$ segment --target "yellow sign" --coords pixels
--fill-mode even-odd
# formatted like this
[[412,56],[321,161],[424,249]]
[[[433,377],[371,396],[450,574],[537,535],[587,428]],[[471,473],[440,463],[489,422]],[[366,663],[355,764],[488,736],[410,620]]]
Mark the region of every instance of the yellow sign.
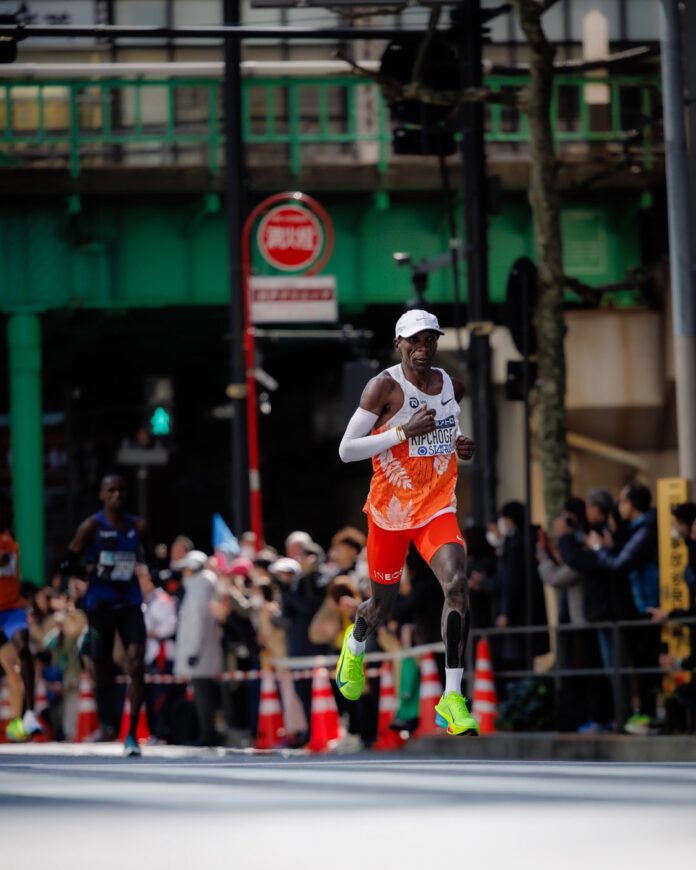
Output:
[[[657,501],[660,587],[660,608],[667,612],[678,609],[687,610],[689,605],[688,588],[683,576],[688,563],[688,550],[684,541],[672,535],[672,508],[688,500],[688,481],[683,478],[664,478],[657,481]],[[683,659],[690,654],[690,634],[687,626],[674,624],[665,626],[663,633],[663,641],[667,643],[669,654]]]

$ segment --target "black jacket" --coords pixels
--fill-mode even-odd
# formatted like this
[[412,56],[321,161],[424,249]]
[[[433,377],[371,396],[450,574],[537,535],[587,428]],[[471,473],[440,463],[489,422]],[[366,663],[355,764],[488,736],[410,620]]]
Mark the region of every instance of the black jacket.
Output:
[[594,622],[635,619],[637,615],[631,592],[627,573],[612,571],[598,565],[594,551],[587,549],[573,532],[559,537],[557,544],[563,561],[570,567],[582,574],[584,579],[584,603],[585,617],[588,622]]
[[[500,613],[508,618],[508,626],[523,626],[527,624],[526,613],[526,591],[523,534],[517,529],[506,538],[500,558],[498,572],[501,590]],[[536,560],[533,556],[532,593],[532,624],[537,625],[547,625],[547,617],[542,583],[538,573]],[[525,645],[524,634],[506,636],[503,646],[503,657],[509,659],[522,657]],[[532,651],[534,656],[542,655],[549,651],[549,634],[540,632],[533,635]]]

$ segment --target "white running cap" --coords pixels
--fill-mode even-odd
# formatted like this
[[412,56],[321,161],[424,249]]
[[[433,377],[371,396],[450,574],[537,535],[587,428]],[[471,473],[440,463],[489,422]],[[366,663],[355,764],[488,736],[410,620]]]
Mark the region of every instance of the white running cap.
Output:
[[437,332],[441,335],[446,334],[440,327],[437,317],[433,314],[423,310],[414,309],[408,311],[400,317],[396,324],[395,333],[396,338],[404,337],[408,338],[422,331],[429,330]]

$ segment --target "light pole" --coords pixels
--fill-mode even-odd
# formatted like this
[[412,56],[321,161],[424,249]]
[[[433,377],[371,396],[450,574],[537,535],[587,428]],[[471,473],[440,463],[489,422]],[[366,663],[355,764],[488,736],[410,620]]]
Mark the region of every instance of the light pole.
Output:
[[[249,479],[247,455],[246,387],[244,347],[245,302],[242,268],[242,234],[245,209],[245,166],[241,119],[242,91],[241,56],[241,39],[225,38],[224,43],[225,76],[223,117],[226,137],[225,151],[226,161],[226,199],[230,289],[228,314],[229,330],[229,383],[227,393],[232,404],[230,480],[233,531],[238,537],[249,528]],[[240,0],[224,0],[224,22],[228,25],[238,25],[240,13]]]

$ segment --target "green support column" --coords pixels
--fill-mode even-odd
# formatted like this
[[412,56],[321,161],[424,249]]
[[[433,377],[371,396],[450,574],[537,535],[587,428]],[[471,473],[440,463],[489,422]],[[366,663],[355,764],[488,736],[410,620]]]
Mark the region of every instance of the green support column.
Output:
[[20,547],[21,577],[41,585],[45,582],[45,544],[42,401],[41,390],[41,321],[37,314],[14,314],[8,320],[8,336],[10,383],[10,405],[13,497],[15,533]]

